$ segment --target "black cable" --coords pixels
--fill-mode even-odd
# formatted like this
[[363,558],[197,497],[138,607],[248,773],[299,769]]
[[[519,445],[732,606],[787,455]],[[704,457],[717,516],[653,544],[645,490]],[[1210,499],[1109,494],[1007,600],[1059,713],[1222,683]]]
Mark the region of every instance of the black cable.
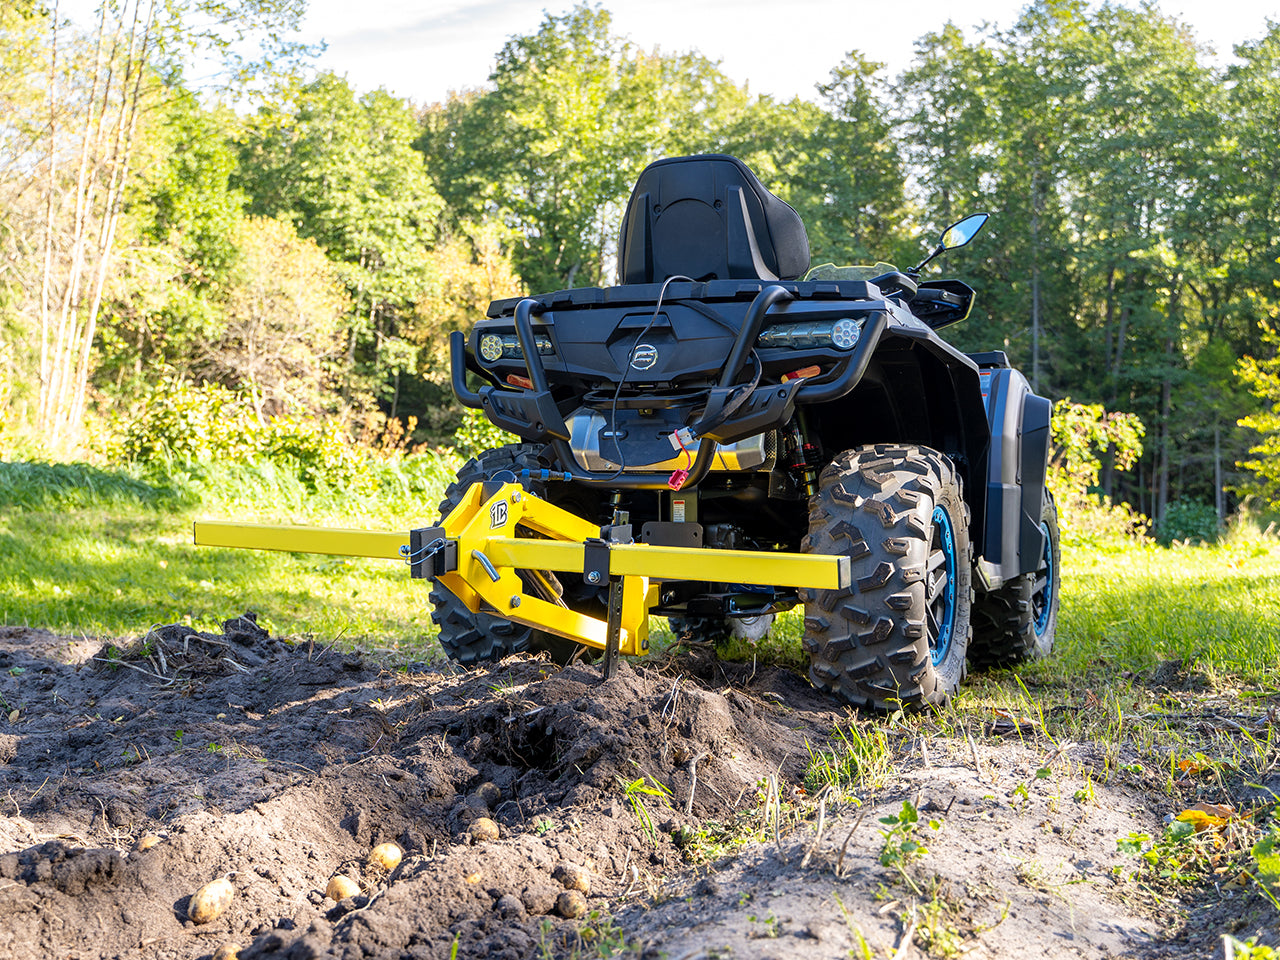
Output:
[[604,480],[612,480],[622,475],[626,468],[625,459],[618,439],[616,417],[617,405],[622,389],[625,384],[636,350],[655,322],[660,312],[668,285],[676,279],[692,283],[696,282],[692,278],[681,275],[674,275],[667,278],[663,283],[652,315],[646,325],[637,336],[630,349],[611,402],[609,425],[619,467]]

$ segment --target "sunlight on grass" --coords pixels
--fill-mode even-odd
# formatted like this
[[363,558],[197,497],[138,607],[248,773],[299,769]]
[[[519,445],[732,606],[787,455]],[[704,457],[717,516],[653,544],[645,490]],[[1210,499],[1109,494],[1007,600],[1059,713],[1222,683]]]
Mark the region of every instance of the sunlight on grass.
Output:
[[[1280,670],[1280,542],[1273,539],[1243,539],[1216,546],[1162,548],[1154,545],[1119,544],[1064,547],[1061,609],[1054,655],[1042,664],[1027,664],[1017,671],[1029,677],[1066,679],[1090,674],[1148,670],[1163,661],[1181,659],[1187,666],[1249,681],[1276,684]],[[759,659],[804,670],[807,662],[799,643],[803,632],[803,611],[799,608],[779,616],[770,635],[754,648],[741,641],[719,647],[720,656],[730,659]]]
[[[374,464],[358,490],[308,487],[292,473],[270,466],[209,466],[198,472],[174,472],[158,480],[127,469],[103,470],[83,464],[0,464],[0,623],[39,626],[63,633],[118,637],[138,636],[154,623],[181,621],[213,629],[224,619],[252,609],[277,634],[359,642],[424,656],[438,656],[425,584],[411,581],[403,567],[393,562],[193,547],[190,523],[197,517],[403,530],[429,522],[458,462],[447,455],[430,454]],[[1091,674],[1146,670],[1165,660],[1178,659],[1212,673],[1275,686],[1280,655],[1280,541],[1239,537],[1220,546],[1164,548],[1138,545],[1075,545],[1064,549],[1062,603],[1055,654],[1046,662],[1019,670],[1029,679],[1077,678]],[[802,610],[780,614],[770,635],[755,646],[738,640],[722,647],[721,656],[804,668]],[[671,639],[660,620],[655,625],[656,651]]]
[[251,609],[273,633],[327,642],[336,639],[428,657],[438,656],[425,583],[411,581],[404,567],[394,562],[194,547],[190,522],[200,517],[317,524],[400,530],[434,520],[438,500],[456,465],[450,459],[433,456],[377,467],[377,474],[363,492],[305,488],[294,476],[269,467],[214,468],[199,476],[180,476],[159,484],[123,471],[103,471],[80,464],[0,464],[0,623],[40,627],[67,634],[120,638],[140,635],[155,623],[185,622],[202,629],[217,629],[221,621]]
[[1244,541],[1217,546],[1168,549],[1152,546],[1063,551],[1064,583],[1053,670],[1066,674],[1095,668],[1145,669],[1162,660],[1178,659],[1244,678],[1274,677],[1280,660],[1280,545],[1273,540]]

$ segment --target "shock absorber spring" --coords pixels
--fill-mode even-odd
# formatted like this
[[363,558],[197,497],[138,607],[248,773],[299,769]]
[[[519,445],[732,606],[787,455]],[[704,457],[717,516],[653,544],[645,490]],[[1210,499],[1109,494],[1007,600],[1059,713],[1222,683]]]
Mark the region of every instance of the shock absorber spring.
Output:
[[806,418],[803,410],[797,410],[790,424],[790,455],[787,465],[806,495],[812,497],[818,492],[818,475],[823,459],[821,447],[810,439]]

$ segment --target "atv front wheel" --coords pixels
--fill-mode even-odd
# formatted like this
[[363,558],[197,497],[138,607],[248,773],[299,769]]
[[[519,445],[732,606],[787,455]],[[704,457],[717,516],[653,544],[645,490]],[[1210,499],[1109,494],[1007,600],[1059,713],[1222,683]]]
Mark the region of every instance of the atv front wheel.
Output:
[[[439,629],[439,642],[449,658],[465,666],[499,659],[515,653],[545,651],[558,663],[566,663],[579,645],[572,641],[484,612],[474,613],[451,591],[434,581],[429,597],[433,606],[432,619]],[[456,480],[448,486],[439,507],[441,520],[455,508],[471,485],[489,478],[503,469],[518,474],[522,469],[540,470],[550,465],[541,458],[542,447],[529,444],[511,444],[485,452],[470,460],[459,470]],[[537,496],[546,498],[545,484],[530,481],[526,486]],[[584,604],[567,597],[568,604],[577,608]]]
[[1041,530],[1044,536],[1044,544],[1036,571],[1018,576],[1000,588],[976,599],[973,614],[974,629],[969,658],[974,669],[1008,666],[1048,657],[1053,645],[1059,604],[1060,564],[1059,530],[1056,506],[1051,495],[1046,492],[1041,515]]
[[835,458],[821,473],[818,493],[810,502],[809,533],[802,548],[808,553],[849,555],[853,584],[844,590],[805,591],[805,648],[811,659],[810,678],[818,688],[838,694],[853,705],[879,708],[945,703],[963,679],[970,634],[972,551],[969,538],[969,512],[955,468],[945,455],[923,446],[877,445],[856,448]]

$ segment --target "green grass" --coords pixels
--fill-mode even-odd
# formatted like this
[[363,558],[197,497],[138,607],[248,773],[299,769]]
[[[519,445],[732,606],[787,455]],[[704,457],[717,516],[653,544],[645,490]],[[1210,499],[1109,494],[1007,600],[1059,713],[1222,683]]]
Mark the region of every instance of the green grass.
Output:
[[1182,659],[1185,667],[1275,687],[1280,667],[1280,541],[1238,538],[1218,546],[1186,547],[1129,546],[1109,549],[1064,549],[1062,604],[1054,656],[1046,665],[1046,670],[1063,675],[1149,669],[1160,661]]
[[187,622],[202,628],[216,628],[221,620],[252,609],[273,632],[328,641],[338,637],[423,656],[433,649],[426,585],[410,580],[404,567],[393,562],[194,547],[191,541],[191,522],[197,518],[306,523],[397,530],[428,523],[456,464],[446,458],[423,456],[372,465],[359,491],[308,488],[293,474],[270,466],[212,466],[199,471],[171,471],[159,479],[129,469],[105,470],[82,464],[0,463],[0,623],[35,626],[73,635],[124,637],[141,635],[154,623]]
[[[152,475],[136,469],[103,469],[80,463],[0,463],[0,623],[40,626],[64,633],[117,637],[139,636],[153,623],[185,620],[203,628],[246,610],[255,610],[277,633],[327,640],[338,637],[414,652],[433,646],[425,584],[412,582],[399,564],[379,561],[193,547],[189,523],[196,518],[291,522],[399,530],[433,521],[441,493],[457,466],[452,458],[426,455],[374,463],[355,489],[310,488],[289,471],[268,464],[171,469]],[[1276,690],[1280,680],[1280,540],[1237,537],[1220,546],[1164,548],[1131,544],[1064,546],[1062,603],[1055,656],[1017,672],[1029,683],[1112,681],[1125,671],[1144,671],[1173,658],[1205,674]],[[780,615],[771,636],[757,645],[722,650],[722,655],[804,668],[802,612]]]
[[[1185,668],[1280,689],[1280,539],[1238,537],[1220,545],[1170,548],[1129,543],[1064,546],[1060,613],[1053,657],[1041,664],[1027,665],[1018,672],[1029,679],[1076,678],[1102,675],[1115,681],[1118,672],[1150,670],[1162,661],[1183,659]],[[798,645],[803,632],[803,611],[799,608],[779,616],[770,635],[754,649],[763,660],[803,669],[804,656]],[[719,648],[722,656],[749,660],[753,651],[744,643]]]

